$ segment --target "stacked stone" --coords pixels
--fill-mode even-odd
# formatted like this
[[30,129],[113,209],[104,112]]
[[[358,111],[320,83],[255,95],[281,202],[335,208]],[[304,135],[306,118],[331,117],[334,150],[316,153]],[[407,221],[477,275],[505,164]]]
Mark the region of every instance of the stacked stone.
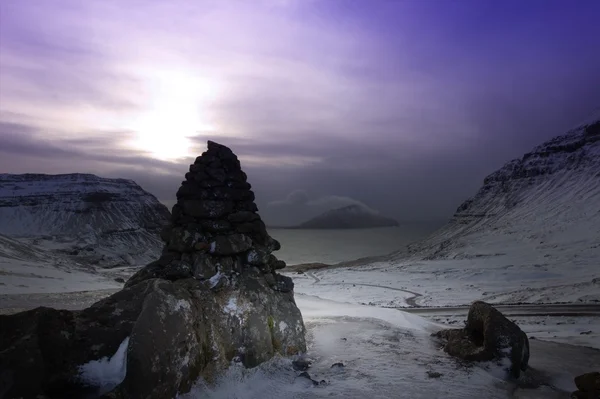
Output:
[[163,231],[162,237],[165,242],[165,248],[159,263],[169,269],[154,274],[158,277],[172,279],[192,276],[199,280],[209,280],[216,288],[224,283],[231,275],[240,274],[250,270],[260,271],[269,285],[274,289],[286,292],[294,288],[290,280],[274,272],[286,266],[285,262],[277,259],[272,252],[280,249],[280,244],[268,235],[265,225],[258,214],[258,208],[254,202],[255,196],[237,157],[228,147],[209,141],[208,150],[198,157],[190,168],[177,194],[178,203],[172,209],[172,224]]

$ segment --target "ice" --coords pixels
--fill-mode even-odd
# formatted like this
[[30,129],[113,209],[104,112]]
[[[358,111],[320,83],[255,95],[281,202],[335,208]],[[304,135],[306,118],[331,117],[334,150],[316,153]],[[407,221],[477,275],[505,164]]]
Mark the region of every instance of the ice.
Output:
[[111,358],[105,357],[97,360],[91,361],[79,367],[80,377],[84,382],[92,386],[100,388],[102,392],[108,392],[119,384],[125,379],[126,373],[127,351],[129,340],[128,336],[120,345],[116,353]]

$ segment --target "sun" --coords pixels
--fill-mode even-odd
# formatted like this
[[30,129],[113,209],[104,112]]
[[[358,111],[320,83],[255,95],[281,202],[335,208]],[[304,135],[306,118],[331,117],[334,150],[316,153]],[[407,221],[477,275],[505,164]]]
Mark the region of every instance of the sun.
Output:
[[189,74],[170,72],[155,73],[148,86],[150,95],[148,107],[134,119],[132,129],[137,134],[132,144],[134,148],[150,154],[154,158],[168,161],[172,161],[190,156],[193,145],[193,137],[198,136],[200,131],[204,132],[213,128],[207,119],[207,113],[201,111],[207,109],[209,101],[213,98],[214,90],[211,85],[199,78]]

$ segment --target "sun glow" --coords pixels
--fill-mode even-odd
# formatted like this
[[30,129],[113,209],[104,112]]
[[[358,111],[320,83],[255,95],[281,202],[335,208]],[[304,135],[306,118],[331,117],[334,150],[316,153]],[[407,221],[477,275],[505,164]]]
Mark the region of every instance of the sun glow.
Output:
[[134,120],[132,129],[136,134],[136,138],[131,145],[135,148],[148,153],[158,159],[171,161],[191,155],[192,145],[192,138],[203,132],[213,130],[212,126],[208,121],[207,109],[210,102],[214,97],[215,91],[213,85],[206,81],[192,75],[173,72],[163,72],[153,74],[149,81],[150,102],[147,109]]

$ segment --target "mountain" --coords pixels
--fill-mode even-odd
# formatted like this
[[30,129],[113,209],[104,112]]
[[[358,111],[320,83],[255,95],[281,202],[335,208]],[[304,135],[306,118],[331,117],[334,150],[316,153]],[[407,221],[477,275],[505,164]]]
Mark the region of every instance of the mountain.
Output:
[[109,266],[144,263],[157,257],[162,247],[160,232],[163,226],[168,223],[170,216],[169,210],[152,195],[130,180],[101,178],[90,174],[65,174],[61,175],[27,174],[20,175],[0,174],[0,233],[31,246],[77,257],[78,261]]
[[[478,192],[459,206],[451,221],[426,240],[409,246],[408,254],[427,259],[459,259],[498,255],[517,248],[523,256],[543,264],[561,262],[565,268],[569,264],[585,264],[594,262],[600,250],[600,115],[575,128],[538,146],[518,159],[512,160],[485,178],[482,186]],[[393,256],[399,258],[406,256],[404,249]]]
[[398,222],[396,220],[382,216],[364,207],[357,205],[350,205],[340,208],[331,210],[326,212],[307,221],[296,227],[300,229],[351,229],[398,226]]

